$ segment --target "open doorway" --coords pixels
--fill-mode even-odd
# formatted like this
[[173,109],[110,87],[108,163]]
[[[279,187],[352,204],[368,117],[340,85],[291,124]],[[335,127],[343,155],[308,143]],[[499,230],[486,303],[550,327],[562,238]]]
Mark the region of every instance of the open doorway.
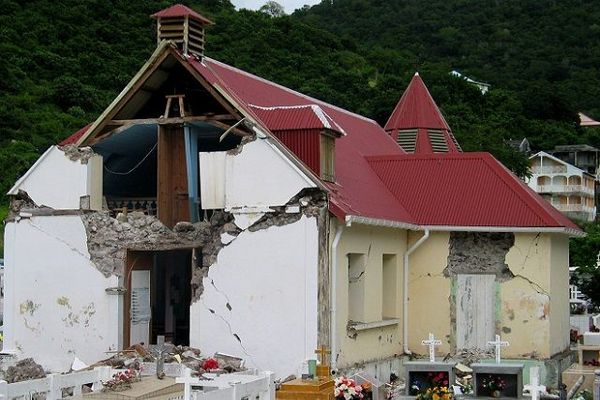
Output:
[[181,250],[157,251],[129,251],[127,257],[127,285],[128,289],[125,299],[125,308],[124,312],[125,322],[124,342],[125,347],[139,343],[156,343],[157,335],[164,335],[166,341],[178,345],[189,345],[192,259],[192,248]]

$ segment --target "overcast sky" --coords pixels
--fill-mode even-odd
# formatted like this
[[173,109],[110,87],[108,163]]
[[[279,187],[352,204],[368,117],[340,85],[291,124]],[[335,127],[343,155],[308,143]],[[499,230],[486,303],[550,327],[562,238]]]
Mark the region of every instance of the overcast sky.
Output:
[[[312,5],[316,4],[320,2],[320,0],[275,0],[285,8],[286,13],[290,14],[296,9],[300,8],[305,4]],[[244,8],[257,10],[269,0],[232,0],[232,3],[238,8]]]

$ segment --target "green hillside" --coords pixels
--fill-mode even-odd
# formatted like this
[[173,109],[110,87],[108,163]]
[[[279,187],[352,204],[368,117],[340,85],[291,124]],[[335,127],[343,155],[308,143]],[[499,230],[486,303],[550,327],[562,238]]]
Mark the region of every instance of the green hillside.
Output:
[[[439,1],[328,0],[289,16],[272,17],[262,12],[236,11],[228,0],[182,1],[212,19],[217,24],[208,30],[207,55],[322,99],[385,122],[414,72],[418,69],[465,150],[489,150],[518,174],[526,174],[526,160],[504,145],[505,139],[528,137],[536,149],[569,143],[588,143],[600,147],[600,133],[577,128],[576,112],[581,110],[600,118],[600,80],[599,9],[591,3],[536,1],[509,2]],[[155,45],[155,26],[149,15],[172,4],[168,1],[150,0],[141,2],[94,0],[36,0],[27,2],[3,0],[0,21],[0,191],[5,192],[21,173],[48,147],[94,119],[106,107],[149,56]],[[447,73],[454,68],[493,85],[491,92],[483,97],[478,90]]]

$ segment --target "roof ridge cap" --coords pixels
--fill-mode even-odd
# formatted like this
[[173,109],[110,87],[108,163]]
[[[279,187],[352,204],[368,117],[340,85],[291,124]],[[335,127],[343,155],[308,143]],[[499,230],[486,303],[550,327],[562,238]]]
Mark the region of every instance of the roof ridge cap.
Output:
[[307,95],[274,82],[230,65],[207,56],[204,56],[203,59],[213,62],[231,70],[237,71],[243,74],[268,84],[273,85],[281,89],[299,96],[300,97],[313,101],[322,105],[346,114],[374,124],[383,129],[375,120],[359,114],[331,104]]

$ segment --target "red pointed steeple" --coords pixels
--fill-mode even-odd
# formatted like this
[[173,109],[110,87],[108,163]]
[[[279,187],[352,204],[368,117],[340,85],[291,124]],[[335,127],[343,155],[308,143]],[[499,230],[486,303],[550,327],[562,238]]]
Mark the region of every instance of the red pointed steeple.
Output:
[[443,116],[418,73],[416,73],[395,108],[384,128],[406,152],[419,154],[430,153],[458,152],[462,151]]

